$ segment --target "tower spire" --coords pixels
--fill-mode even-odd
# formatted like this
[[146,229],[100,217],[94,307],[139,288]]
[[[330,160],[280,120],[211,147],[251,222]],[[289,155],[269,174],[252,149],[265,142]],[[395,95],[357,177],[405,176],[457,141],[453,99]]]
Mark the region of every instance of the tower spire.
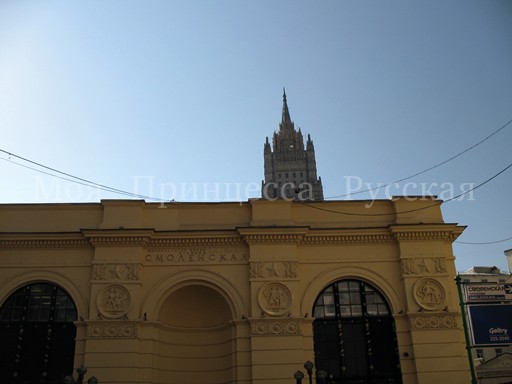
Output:
[[301,129],[296,130],[289,113],[285,88],[283,86],[283,98],[282,121],[279,125],[279,130],[274,132],[272,139],[272,147],[267,136],[264,146],[264,180],[262,184],[262,197],[270,200],[280,199],[323,201],[323,189],[321,180],[317,175],[315,152],[311,138],[308,133],[306,149]]
[[287,124],[291,123],[291,120],[287,103],[285,88],[283,86],[283,100],[282,119],[282,123],[286,123]]

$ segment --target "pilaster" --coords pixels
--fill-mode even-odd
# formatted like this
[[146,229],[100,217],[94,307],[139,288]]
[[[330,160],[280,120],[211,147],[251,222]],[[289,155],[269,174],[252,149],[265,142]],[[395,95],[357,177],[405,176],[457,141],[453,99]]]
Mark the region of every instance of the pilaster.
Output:
[[469,382],[469,375],[461,331],[461,316],[458,308],[456,287],[454,281],[455,272],[451,250],[451,242],[462,232],[462,228],[452,224],[405,224],[391,226],[390,230],[398,243],[403,289],[405,294],[404,305],[405,318],[397,323],[397,332],[405,332],[407,328],[411,341],[409,357],[413,358],[416,374],[408,375],[404,374],[404,382],[423,384],[435,382]]
[[302,240],[307,230],[306,228],[250,228],[238,229],[250,248],[250,276],[251,302],[250,325],[253,383],[289,383],[291,375],[303,364],[305,355],[304,350],[304,319],[300,313],[300,278],[298,272],[298,245]]

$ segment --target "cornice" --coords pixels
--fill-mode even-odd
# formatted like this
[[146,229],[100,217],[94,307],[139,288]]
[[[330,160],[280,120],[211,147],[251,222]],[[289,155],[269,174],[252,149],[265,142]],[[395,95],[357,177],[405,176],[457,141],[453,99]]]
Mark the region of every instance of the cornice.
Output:
[[238,231],[246,243],[251,244],[266,244],[270,243],[277,244],[297,244],[301,242],[309,228],[307,227],[252,227],[248,228],[238,228]]
[[152,229],[119,229],[115,230],[83,230],[82,232],[85,238],[95,247],[119,247],[117,246],[138,247],[145,246],[149,241],[154,232]]
[[172,235],[171,237],[164,235],[159,235],[159,237],[153,237],[147,244],[147,248],[165,248],[179,246],[239,246],[244,245],[242,238],[238,234],[234,235],[226,235],[220,234],[215,236],[189,235]]
[[58,233],[39,234],[29,233],[24,233],[22,234],[0,234],[0,249],[15,249],[20,248],[24,249],[31,248],[58,249],[70,249],[89,248],[90,246],[89,242],[79,233],[66,234]]
[[350,244],[358,244],[358,245],[386,243],[394,241],[395,239],[389,232],[388,230],[362,229],[355,229],[351,230],[332,230],[328,231],[322,230],[312,230],[306,235],[302,241],[304,245],[327,245]]
[[454,224],[419,224],[415,225],[394,225],[389,227],[389,229],[395,239],[399,241],[434,241],[438,240],[443,241],[454,241],[463,231],[465,227],[460,227]]

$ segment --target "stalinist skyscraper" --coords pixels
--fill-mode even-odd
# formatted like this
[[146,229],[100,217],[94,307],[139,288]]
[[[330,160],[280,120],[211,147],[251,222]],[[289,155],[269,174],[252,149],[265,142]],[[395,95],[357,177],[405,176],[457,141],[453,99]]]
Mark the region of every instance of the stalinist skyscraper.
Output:
[[309,133],[305,148],[301,130],[295,130],[294,123],[290,117],[285,90],[283,88],[283,99],[282,118],[278,132],[274,132],[271,145],[267,136],[264,146],[264,175],[265,179],[262,184],[262,197],[269,199],[283,199],[312,200],[319,201],[323,200],[323,191],[321,179],[317,174],[314,145]]

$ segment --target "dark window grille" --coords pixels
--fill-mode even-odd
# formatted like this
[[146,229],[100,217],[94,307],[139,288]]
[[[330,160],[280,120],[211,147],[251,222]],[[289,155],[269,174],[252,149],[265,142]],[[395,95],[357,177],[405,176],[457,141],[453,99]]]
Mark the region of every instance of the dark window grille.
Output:
[[74,360],[75,347],[76,327],[73,322],[77,319],[76,307],[67,293],[61,288],[53,284],[38,282],[20,288],[7,299],[0,309],[0,369],[0,375],[2,383],[17,384],[33,383],[60,384],[65,376],[72,373]]
[[394,321],[387,303],[382,294],[370,285],[364,282],[356,280],[341,280],[329,286],[318,296],[313,309],[315,320],[313,324],[314,334],[315,363],[318,370],[325,370],[331,378],[331,383],[402,383]]

